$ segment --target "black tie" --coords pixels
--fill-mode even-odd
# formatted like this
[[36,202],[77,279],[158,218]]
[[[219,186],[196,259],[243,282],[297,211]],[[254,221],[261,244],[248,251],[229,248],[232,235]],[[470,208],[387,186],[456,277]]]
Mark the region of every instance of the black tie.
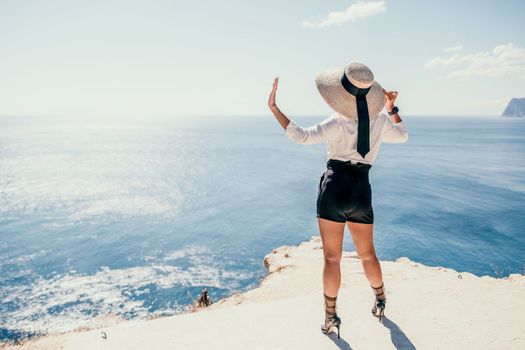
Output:
[[371,88],[359,88],[350,82],[346,76],[344,70],[340,78],[342,85],[346,91],[353,95],[355,97],[358,116],[358,131],[357,150],[360,155],[364,158],[370,149],[369,140],[369,115],[366,97],[366,95]]
[[358,120],[358,133],[357,150],[360,155],[364,158],[370,149],[369,142],[369,116],[366,98],[366,96],[362,96],[358,95],[356,98],[357,102]]

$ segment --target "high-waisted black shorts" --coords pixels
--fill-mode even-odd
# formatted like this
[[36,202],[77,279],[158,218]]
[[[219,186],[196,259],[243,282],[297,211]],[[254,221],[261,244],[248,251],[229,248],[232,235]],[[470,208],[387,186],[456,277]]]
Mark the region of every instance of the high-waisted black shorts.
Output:
[[327,163],[327,169],[321,177],[318,189],[317,204],[317,217],[339,222],[345,222],[347,221],[361,223],[372,224],[374,220],[374,216],[372,204],[372,191],[369,179],[369,170],[372,165],[361,163],[353,164],[338,160],[330,159]]

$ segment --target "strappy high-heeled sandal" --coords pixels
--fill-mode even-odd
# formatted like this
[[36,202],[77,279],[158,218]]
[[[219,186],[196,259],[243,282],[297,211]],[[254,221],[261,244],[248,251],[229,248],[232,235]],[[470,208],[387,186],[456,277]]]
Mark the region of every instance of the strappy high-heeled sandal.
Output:
[[330,297],[323,293],[325,302],[325,323],[321,325],[321,330],[324,334],[328,334],[333,327],[337,327],[338,338],[340,338],[340,332],[341,318],[337,315],[336,310],[336,301],[337,297]]
[[383,315],[384,317],[384,312],[386,305],[386,295],[384,292],[384,283],[379,287],[375,287],[371,286],[374,291],[375,299],[374,304],[371,311],[374,316],[379,317],[379,322],[381,322]]

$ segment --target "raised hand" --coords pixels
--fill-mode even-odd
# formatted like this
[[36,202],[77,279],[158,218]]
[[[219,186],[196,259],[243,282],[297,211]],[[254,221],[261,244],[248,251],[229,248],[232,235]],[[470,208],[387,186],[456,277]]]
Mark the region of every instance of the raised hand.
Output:
[[272,90],[269,97],[268,104],[269,107],[272,112],[281,126],[286,130],[286,128],[290,121],[289,118],[284,115],[277,106],[276,101],[276,93],[278,85],[279,78],[277,76],[274,81]]
[[272,110],[277,107],[276,102],[276,93],[278,85],[278,81],[279,79],[277,76],[274,81],[272,90],[269,97],[268,104],[269,108]]
[[383,92],[385,96],[385,106],[387,110],[387,111],[391,111],[394,107],[395,103],[394,105],[396,99],[398,95],[398,92],[396,91],[390,91],[388,92],[384,89],[382,89]]

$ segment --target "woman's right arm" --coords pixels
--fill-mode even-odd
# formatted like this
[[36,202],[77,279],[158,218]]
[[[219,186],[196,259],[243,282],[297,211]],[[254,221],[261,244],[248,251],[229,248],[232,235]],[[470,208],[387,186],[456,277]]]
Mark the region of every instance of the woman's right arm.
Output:
[[[385,124],[383,125],[382,134],[382,141],[390,143],[402,143],[408,141],[408,133],[405,125],[403,121],[397,113],[392,116],[391,120],[388,116],[384,115],[384,120]],[[398,91],[393,91],[387,92],[384,88],[383,91],[386,99],[385,106],[386,110],[391,112],[394,107],[395,101],[398,95]]]

